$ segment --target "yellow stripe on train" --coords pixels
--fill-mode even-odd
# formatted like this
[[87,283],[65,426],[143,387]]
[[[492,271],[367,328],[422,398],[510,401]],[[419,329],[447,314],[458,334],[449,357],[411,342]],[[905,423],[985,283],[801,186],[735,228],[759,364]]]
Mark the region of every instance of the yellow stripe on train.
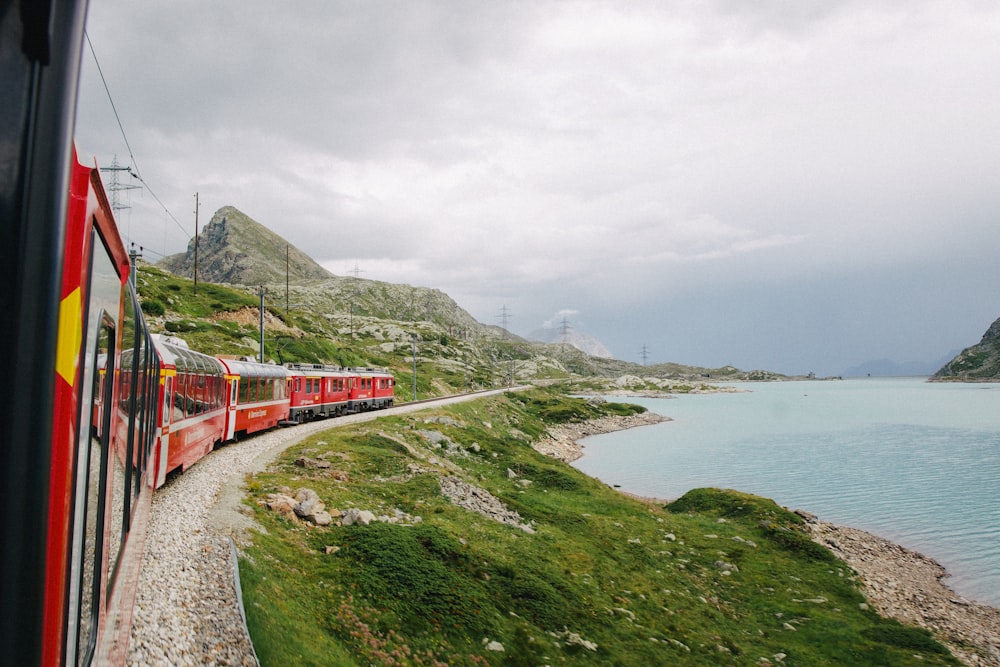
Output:
[[79,351],[82,340],[81,291],[78,286],[61,301],[60,308],[57,346],[56,365],[57,372],[71,387],[75,382],[79,356]]

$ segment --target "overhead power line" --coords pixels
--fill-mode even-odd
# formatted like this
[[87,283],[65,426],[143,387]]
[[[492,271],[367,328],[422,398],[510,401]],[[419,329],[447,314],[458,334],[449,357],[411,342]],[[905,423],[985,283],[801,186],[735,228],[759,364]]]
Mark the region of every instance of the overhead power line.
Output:
[[110,103],[123,139],[128,150],[131,161],[135,168],[136,175],[140,172],[132,150],[127,139],[123,126],[112,97],[109,87],[105,78],[94,48],[87,32],[85,30],[85,36],[103,85]]
[[128,173],[139,181],[188,239],[192,238],[190,234],[164,204],[141,175],[135,156],[130,145],[107,82],[88,33],[85,30],[85,37],[104,88],[129,155],[132,166],[127,169]]

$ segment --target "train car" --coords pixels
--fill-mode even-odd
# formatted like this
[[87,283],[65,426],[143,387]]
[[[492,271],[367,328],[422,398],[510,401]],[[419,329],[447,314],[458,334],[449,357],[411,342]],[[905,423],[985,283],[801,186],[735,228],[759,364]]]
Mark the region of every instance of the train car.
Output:
[[154,484],[157,489],[164,484],[169,473],[186,470],[224,441],[228,408],[229,387],[225,377],[226,370],[222,363],[214,357],[191,350],[183,339],[155,333],[152,337],[160,365],[160,429],[158,434],[154,467]]
[[0,655],[5,665],[56,665],[124,664],[151,492],[146,466],[152,445],[152,381],[158,370],[149,350],[148,334],[129,281],[129,261],[96,168],[79,165],[71,142],[87,2],[5,4],[0,45],[0,85],[4,91],[4,122],[0,124],[0,252],[0,347],[0,443],[0,608],[7,611],[0,626]]
[[152,492],[146,469],[154,442],[158,363],[151,351],[151,340],[129,280],[129,258],[120,237],[97,168],[80,165],[73,154],[65,230],[55,368],[55,382],[46,513],[44,606],[39,660],[40,664],[120,664],[124,662]]
[[226,424],[223,439],[227,441],[242,438],[254,433],[272,428],[288,420],[290,401],[287,390],[289,371],[283,366],[223,358],[218,358],[226,370],[225,378],[230,388],[227,403]]
[[353,375],[340,367],[317,364],[290,363],[286,365],[288,372],[288,393],[290,400],[289,419],[293,422],[342,415],[350,411],[350,388]]
[[349,394],[349,410],[354,413],[391,407],[393,402],[395,382],[393,376],[384,369],[368,368],[351,368],[346,370],[353,376]]

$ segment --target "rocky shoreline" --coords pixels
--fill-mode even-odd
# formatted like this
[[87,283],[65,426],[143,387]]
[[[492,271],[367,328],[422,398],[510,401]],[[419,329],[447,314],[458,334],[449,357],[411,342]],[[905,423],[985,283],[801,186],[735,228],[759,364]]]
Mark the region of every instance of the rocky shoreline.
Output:
[[925,628],[950,649],[964,664],[980,666],[1000,666],[1000,609],[964,599],[941,581],[947,574],[944,568],[934,560],[865,531],[807,518],[815,541],[829,548],[857,572],[862,582],[866,598],[882,614],[902,622]]
[[533,444],[535,450],[564,462],[571,462],[583,456],[583,446],[578,441],[586,437],[629,429],[634,427],[650,425],[672,420],[668,417],[650,412],[624,416],[609,416],[578,423],[571,423],[548,428],[548,436]]
[[[820,521],[806,512],[799,512],[807,521],[815,541],[829,548],[858,574],[865,596],[873,607],[885,616],[927,629],[966,665],[1000,667],[1000,609],[961,598],[941,581],[948,573],[934,560],[864,531]],[[571,424],[549,428],[549,437],[535,444],[536,450],[568,463],[583,457],[584,447],[577,441],[585,437],[671,420],[661,415],[648,412],[626,417],[607,417],[579,424]],[[625,493],[644,502],[668,502],[663,500],[638,497]]]

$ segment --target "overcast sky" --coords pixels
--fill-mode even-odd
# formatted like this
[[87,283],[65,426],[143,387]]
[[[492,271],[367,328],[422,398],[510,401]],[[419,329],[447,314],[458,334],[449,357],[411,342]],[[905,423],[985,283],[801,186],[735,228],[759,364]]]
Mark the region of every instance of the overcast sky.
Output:
[[562,321],[601,340],[620,359],[659,361],[833,375],[868,359],[933,360],[976,342],[1000,312],[1000,6],[991,0],[575,2],[507,1],[177,1],[91,0],[88,31],[131,149],[126,146],[89,49],[85,47],[77,136],[81,155],[132,165],[174,218],[146,191],[130,191],[120,226],[152,259],[183,250],[194,231],[194,193],[199,192],[201,226],[223,205],[234,205],[341,276],[358,266],[361,277],[440,288],[483,323],[499,324],[503,306],[517,334]]

